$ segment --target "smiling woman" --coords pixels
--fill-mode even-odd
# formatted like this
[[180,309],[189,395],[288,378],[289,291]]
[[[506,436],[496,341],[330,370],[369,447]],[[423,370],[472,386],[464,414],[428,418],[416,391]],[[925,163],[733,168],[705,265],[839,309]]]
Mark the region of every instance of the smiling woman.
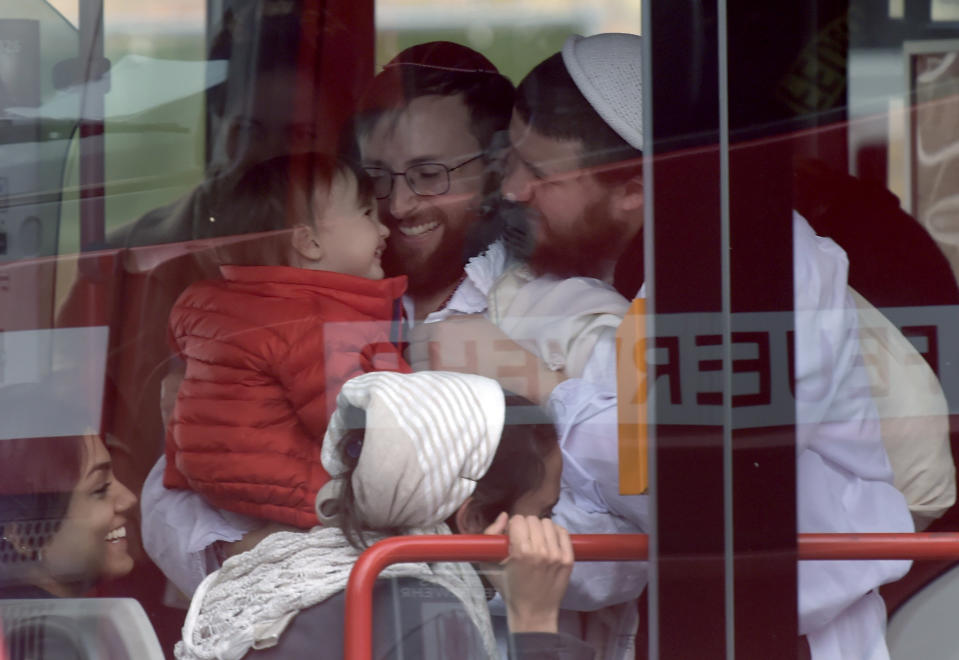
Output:
[[109,454],[99,436],[88,435],[0,440],[0,584],[0,598],[80,597],[99,580],[121,577],[133,568],[133,560],[127,550],[126,527],[127,517],[137,498],[114,477]]

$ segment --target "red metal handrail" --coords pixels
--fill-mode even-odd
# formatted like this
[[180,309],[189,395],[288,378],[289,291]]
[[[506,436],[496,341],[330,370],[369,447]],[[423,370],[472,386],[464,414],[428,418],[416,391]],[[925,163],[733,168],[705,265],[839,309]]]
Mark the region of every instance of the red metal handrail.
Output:
[[840,534],[807,533],[798,535],[798,555],[801,560],[887,559],[913,559],[918,560],[959,559],[959,533],[896,533]]
[[[508,541],[506,536],[461,535],[447,536],[400,536],[382,540],[365,551],[353,567],[346,590],[344,651],[346,660],[370,660],[372,656],[372,597],[374,584],[380,572],[390,564],[418,561],[500,561],[508,555]],[[959,533],[900,533],[896,534],[800,534],[798,538],[798,557],[805,560],[892,559],[959,559]],[[640,534],[571,535],[576,561],[621,561],[646,559],[648,555],[648,536]]]
[[[372,597],[374,584],[379,574],[386,566],[397,563],[417,561],[500,561],[508,555],[508,541],[507,536],[473,535],[424,536],[398,536],[379,541],[365,551],[354,565],[347,585],[345,599],[345,622],[344,657],[348,660],[370,660],[372,656]],[[648,555],[648,536],[641,534],[617,535],[570,535],[576,561],[619,560],[645,559]]]

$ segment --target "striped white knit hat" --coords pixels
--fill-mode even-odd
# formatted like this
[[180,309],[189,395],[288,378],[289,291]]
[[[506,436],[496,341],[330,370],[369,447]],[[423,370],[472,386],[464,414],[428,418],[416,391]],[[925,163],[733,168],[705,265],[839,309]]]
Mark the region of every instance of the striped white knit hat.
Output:
[[477,482],[487,471],[500,441],[505,415],[504,391],[496,381],[477,375],[427,371],[418,373],[372,372],[356,377],[345,383],[337,399],[338,407],[329,424],[321,452],[322,465],[333,478],[317,494],[316,509],[320,522],[327,526],[338,526],[337,512],[324,513],[323,503],[337,498],[343,486],[342,476],[349,469],[341,457],[340,442],[348,430],[347,407],[354,406],[366,412],[365,432],[358,462],[351,478],[357,513],[364,527],[375,529],[409,529],[427,527],[442,523],[473,493]]
[[562,57],[567,70],[580,91],[594,109],[611,128],[631,146],[638,150],[643,150],[643,121],[642,38],[638,35],[619,33],[607,33],[584,37],[576,35],[569,36],[562,49]]

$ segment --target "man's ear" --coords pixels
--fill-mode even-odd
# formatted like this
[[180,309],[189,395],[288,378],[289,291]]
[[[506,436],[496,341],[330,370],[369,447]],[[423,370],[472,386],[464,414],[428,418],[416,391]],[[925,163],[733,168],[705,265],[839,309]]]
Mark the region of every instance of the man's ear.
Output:
[[630,178],[625,182],[617,186],[613,196],[613,200],[617,210],[621,213],[627,213],[632,214],[642,210],[644,201],[644,192],[642,174]]
[[293,229],[291,233],[291,246],[295,254],[302,259],[308,262],[317,262],[324,258],[325,255],[314,229],[304,224],[298,224]]
[[631,178],[624,182],[617,185],[610,191],[609,210],[612,217],[629,231],[627,240],[631,240],[634,235],[642,228],[644,220],[644,190],[641,174]]
[[457,531],[462,534],[482,534],[488,525],[475,505],[474,498],[470,497],[460,505],[453,517]]

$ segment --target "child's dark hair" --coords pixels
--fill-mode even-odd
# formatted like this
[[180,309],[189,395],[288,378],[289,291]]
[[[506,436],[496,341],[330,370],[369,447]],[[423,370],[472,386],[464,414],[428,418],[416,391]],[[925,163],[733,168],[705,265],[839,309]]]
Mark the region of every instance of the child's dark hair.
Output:
[[[491,524],[500,512],[509,511],[520,497],[540,487],[546,475],[545,459],[559,447],[554,424],[540,407],[524,397],[507,392],[504,426],[498,446],[486,474],[477,481],[470,506],[473,514],[478,516],[487,524]],[[343,477],[343,487],[335,504],[342,531],[350,544],[357,549],[364,549],[368,544],[362,533],[370,531],[392,535],[401,533],[396,529],[369,529],[356,510],[351,478],[360,456],[365,429],[365,411],[352,407],[346,410],[346,424],[349,430],[340,441],[338,449],[342,459],[350,468]],[[455,524],[452,518],[446,522],[457,532]]]
[[357,183],[357,201],[361,206],[374,204],[372,184],[365,172],[351,162],[316,152],[306,152],[279,156],[251,165],[233,184],[217,187],[211,217],[198,228],[196,238],[224,238],[253,234],[257,237],[224,242],[217,250],[220,262],[241,265],[286,265],[289,241],[285,239],[286,232],[299,224],[311,224],[315,215],[315,190],[325,190],[327,197],[336,177],[353,177]]

